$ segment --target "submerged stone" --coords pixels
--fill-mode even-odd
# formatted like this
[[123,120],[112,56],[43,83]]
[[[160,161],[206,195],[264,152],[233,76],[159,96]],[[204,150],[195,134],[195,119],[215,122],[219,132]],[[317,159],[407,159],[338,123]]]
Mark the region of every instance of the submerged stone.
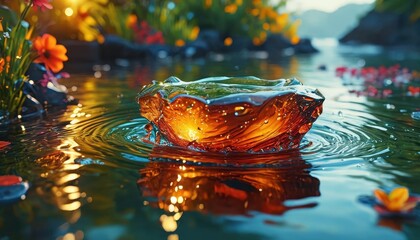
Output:
[[27,191],[29,187],[28,183],[23,181],[21,177],[13,175],[3,175],[1,176],[0,177],[0,203],[9,203],[23,198]]
[[304,86],[296,79],[265,80],[254,77],[215,77],[203,79],[192,82],[184,82],[175,77],[171,77],[163,82],[154,82],[144,87],[139,94],[138,100],[140,107],[140,114],[151,122],[153,126],[150,131],[155,130],[155,143],[159,144],[162,139],[174,145],[203,151],[230,152],[259,152],[276,151],[297,148],[304,134],[309,131],[313,123],[322,112],[322,105],[324,98],[318,90]]

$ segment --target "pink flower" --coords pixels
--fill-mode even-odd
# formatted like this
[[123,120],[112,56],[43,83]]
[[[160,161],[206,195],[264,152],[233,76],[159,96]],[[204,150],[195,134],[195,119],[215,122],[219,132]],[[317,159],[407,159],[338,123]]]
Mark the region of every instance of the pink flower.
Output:
[[49,0],[32,0],[33,7],[34,6],[38,7],[41,11],[43,11],[47,9],[52,9],[53,7],[49,2]]

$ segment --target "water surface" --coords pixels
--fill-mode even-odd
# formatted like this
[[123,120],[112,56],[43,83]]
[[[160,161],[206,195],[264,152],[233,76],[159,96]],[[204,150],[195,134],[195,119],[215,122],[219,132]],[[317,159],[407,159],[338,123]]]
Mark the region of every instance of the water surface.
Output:
[[[360,48],[338,47],[324,43],[321,53],[313,55],[289,56],[266,58],[266,54],[248,55],[241,54],[228,56],[215,55],[206,60],[162,60],[144,63],[131,63],[129,67],[111,66],[111,71],[101,71],[94,74],[88,63],[82,66],[88,70],[75,71],[71,79],[62,82],[79,101],[79,105],[62,110],[50,109],[43,119],[33,119],[0,130],[0,140],[13,142],[11,146],[0,152],[0,174],[15,174],[21,176],[31,184],[25,200],[0,206],[0,239],[55,239],[65,237],[80,239],[288,239],[416,239],[420,234],[420,222],[415,220],[380,219],[374,210],[358,201],[359,196],[372,194],[373,189],[380,187],[407,186],[412,192],[420,193],[420,137],[420,122],[411,117],[412,111],[420,111],[420,98],[400,98],[378,99],[354,96],[348,92],[349,88],[333,75],[335,67],[343,65],[350,66],[392,64],[401,59],[401,55],[371,47]],[[241,166],[216,166],[209,164],[191,164],[185,160],[203,158],[202,154],[180,150],[168,153],[165,148],[156,148],[141,141],[145,134],[144,125],[148,122],[139,116],[136,95],[141,86],[154,80],[164,80],[172,74],[186,81],[212,76],[242,76],[253,75],[261,78],[272,79],[296,77],[306,85],[318,88],[326,98],[323,113],[306,136],[300,150],[274,155],[254,157],[277,162],[273,165]],[[419,69],[419,54],[410,53],[402,57],[401,65]],[[250,156],[239,156],[235,160],[249,160]],[[320,65],[326,65],[327,71],[317,70]],[[229,155],[219,160],[229,162]]]

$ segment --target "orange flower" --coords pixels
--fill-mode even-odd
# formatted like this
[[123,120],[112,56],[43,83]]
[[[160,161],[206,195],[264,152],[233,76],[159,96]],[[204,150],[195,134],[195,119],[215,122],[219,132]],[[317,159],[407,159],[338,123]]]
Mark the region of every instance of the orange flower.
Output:
[[185,41],[181,39],[179,39],[175,41],[175,46],[180,47],[184,46],[185,45]]
[[55,37],[49,34],[45,34],[41,37],[37,37],[34,41],[34,45],[33,43],[34,48],[37,52],[38,56],[34,62],[37,63],[44,63],[46,68],[53,72],[57,72],[63,69],[63,61],[67,61],[69,59],[66,55],[67,49],[62,45],[58,45]]
[[233,14],[236,13],[237,9],[237,5],[233,4],[230,4],[226,6],[225,7],[224,11],[229,14]]
[[2,72],[4,68],[5,62],[3,58],[0,58],[0,74]]
[[136,15],[135,14],[131,14],[127,17],[126,22],[126,26],[130,28],[136,27],[135,26],[137,23],[138,19]]
[[205,0],[205,8],[210,8],[212,4],[212,0]]
[[409,192],[407,188],[403,187],[398,187],[393,190],[388,194],[384,192],[384,191],[380,189],[375,189],[374,194],[377,200],[388,210],[394,212],[408,211],[412,209],[416,206],[417,202],[415,201],[408,201],[409,199]]
[[224,39],[224,45],[227,46],[231,46],[233,42],[233,39],[230,37],[228,37]]

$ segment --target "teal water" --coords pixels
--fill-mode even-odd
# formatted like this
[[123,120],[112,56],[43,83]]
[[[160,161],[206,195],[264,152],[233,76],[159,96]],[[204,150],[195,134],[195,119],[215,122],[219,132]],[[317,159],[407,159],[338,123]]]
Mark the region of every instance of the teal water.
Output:
[[[420,98],[399,98],[379,99],[353,96],[334,74],[335,67],[343,65],[352,66],[371,66],[399,64],[419,70],[419,53],[401,53],[397,51],[383,51],[374,47],[338,47],[324,40],[320,46],[322,52],[318,54],[269,58],[264,54],[214,55],[205,60],[161,60],[154,62],[130,62],[128,67],[111,65],[111,71],[98,71],[95,78],[91,65],[71,66],[72,78],[60,82],[69,88],[70,94],[79,99],[79,104],[60,111],[50,109],[44,118],[29,120],[0,130],[0,140],[13,142],[10,147],[0,151],[0,174],[14,174],[22,176],[31,185],[24,200],[0,205],[0,239],[265,239],[417,239],[420,234],[420,221],[411,219],[381,219],[372,208],[359,202],[359,195],[369,195],[378,187],[406,186],[414,193],[420,193],[420,121],[413,119],[411,113],[420,109]],[[189,164],[181,159],[203,157],[190,152],[167,153],[163,150],[142,142],[146,120],[139,116],[136,96],[141,86],[154,80],[164,80],[172,74],[186,81],[212,76],[242,76],[253,75],[261,78],[272,79],[296,77],[306,85],[318,88],[326,98],[323,113],[306,136],[302,148],[296,153],[278,155],[279,163],[271,166],[235,167]],[[327,71],[317,70],[320,65],[326,65]]]

